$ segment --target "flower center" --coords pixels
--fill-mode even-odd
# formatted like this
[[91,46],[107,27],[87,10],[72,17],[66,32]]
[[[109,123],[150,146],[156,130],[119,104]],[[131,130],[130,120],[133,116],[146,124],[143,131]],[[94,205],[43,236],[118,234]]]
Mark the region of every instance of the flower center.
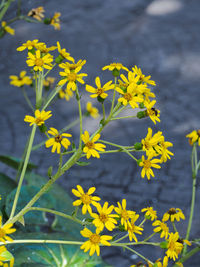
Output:
[[144,147],[148,150],[149,150],[151,146],[150,145],[148,141],[144,141]]
[[149,160],[144,160],[144,167],[145,169],[149,169],[151,166],[151,161]]
[[150,116],[157,116],[158,115],[158,111],[154,108],[152,108],[148,111]]
[[35,123],[38,125],[40,125],[44,123],[44,120],[43,119],[39,117],[40,118],[36,118],[35,121]]
[[130,93],[126,93],[125,92],[124,97],[127,101],[130,101],[132,99],[132,95]]
[[91,196],[90,196],[86,193],[87,194],[83,194],[81,197],[83,204],[90,204],[91,202]]
[[101,220],[104,224],[108,219],[108,215],[103,213],[102,212],[99,216],[100,222]]
[[177,213],[175,208],[170,208],[172,209],[169,209],[168,213],[169,215],[173,215]]
[[6,231],[5,233],[4,229],[0,228],[0,238],[2,238],[6,235]]
[[96,94],[99,96],[103,93],[104,93],[104,89],[102,88],[97,88]]
[[128,220],[129,218],[129,216],[127,210],[122,210],[121,215],[121,216],[124,220]]
[[96,234],[92,234],[90,238],[91,243],[95,244],[96,245],[100,243],[100,236]]
[[68,76],[68,80],[72,82],[75,82],[77,78],[77,77],[76,73],[69,73]]
[[43,66],[43,62],[42,58],[37,58],[35,61],[35,65],[38,66]]
[[61,135],[57,135],[55,138],[55,142],[56,142],[60,143],[62,140],[62,136]]
[[89,149],[93,149],[94,147],[94,143],[90,141],[86,143],[86,145]]

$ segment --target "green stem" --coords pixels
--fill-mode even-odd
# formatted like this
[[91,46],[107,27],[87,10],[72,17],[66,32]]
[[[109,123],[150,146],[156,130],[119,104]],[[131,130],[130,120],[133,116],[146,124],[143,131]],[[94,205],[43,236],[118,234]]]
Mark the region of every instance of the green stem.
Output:
[[39,244],[37,243],[42,244],[40,243],[45,244],[58,244],[75,245],[81,245],[85,242],[74,241],[70,241],[58,240],[39,240],[33,239],[30,239],[26,240],[13,240],[12,242],[8,241],[4,242],[6,243],[0,242],[0,245],[11,244],[11,245],[14,244],[22,244],[28,243]]
[[49,73],[51,70],[52,72],[52,70],[56,65],[56,63],[54,63],[51,69],[50,69],[45,73],[43,77],[45,78]]
[[152,238],[156,233],[155,232],[150,235],[150,236],[145,239],[144,238],[144,242],[145,242]]
[[129,234],[127,234],[118,239],[112,242],[112,244],[115,243],[117,243],[122,240],[126,238],[126,236],[127,238]]
[[76,92],[76,97],[78,104],[79,114],[80,128],[79,144],[79,149],[81,149],[82,145],[82,132],[83,131],[82,127],[83,129],[82,124],[82,112],[80,100],[80,96],[79,94],[78,87],[77,85]]
[[18,185],[14,200],[10,216],[10,219],[12,219],[14,215],[16,208],[19,196],[21,189],[21,188],[25,174],[26,170],[29,160],[32,146],[36,130],[37,125],[35,123],[32,128],[32,132],[31,133],[29,142],[26,155],[24,162],[23,168],[21,174]]
[[123,247],[131,251],[135,254],[137,255],[148,263],[152,264],[153,266],[153,262],[151,261],[147,258],[138,252],[127,246],[125,246]]
[[103,121],[105,121],[105,115],[106,117],[105,111],[105,107],[104,103],[102,103],[102,107],[103,115]]
[[1,11],[0,14],[0,22],[2,20],[10,5],[12,1],[15,1],[13,0],[8,0],[4,5],[4,6]]
[[111,106],[110,115],[114,114],[113,113],[113,110],[115,102],[116,89],[115,91],[117,82],[117,77],[114,78],[114,83],[115,85],[113,90],[114,90],[112,102]]
[[62,86],[58,86],[49,94],[48,98],[44,104],[43,108],[41,109],[44,110],[48,107],[50,103],[60,90],[62,89],[63,85]]
[[28,105],[34,113],[34,109],[32,104],[30,100],[29,99],[29,98],[26,93],[25,89],[22,87],[22,92],[26,101]]
[[174,222],[172,222],[172,225],[175,232],[178,232]]
[[[200,247],[197,247],[191,250],[187,253],[186,252],[185,256],[181,257],[179,260],[179,262],[183,263],[184,262],[194,255],[195,254],[200,251]],[[177,267],[176,263],[175,265],[174,263],[173,267]]]
[[145,217],[143,220],[139,225],[140,228],[144,223],[145,223],[146,219]]
[[112,118],[111,121],[122,119],[131,118],[136,118],[138,116],[126,116],[122,117]]
[[21,0],[18,0],[17,7],[17,16],[20,16],[21,12]]

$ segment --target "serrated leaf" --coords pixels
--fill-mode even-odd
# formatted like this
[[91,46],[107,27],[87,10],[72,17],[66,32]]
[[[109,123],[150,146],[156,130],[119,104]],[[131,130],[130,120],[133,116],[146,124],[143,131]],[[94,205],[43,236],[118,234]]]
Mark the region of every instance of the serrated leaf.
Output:
[[80,166],[87,166],[91,164],[90,162],[85,162],[77,161],[76,164]]
[[[12,168],[17,170],[21,162],[21,159],[14,157],[6,155],[0,155],[0,161],[8,166],[12,167]],[[30,163],[28,163],[27,167],[27,171],[31,171],[33,169],[38,167],[34,164]]]

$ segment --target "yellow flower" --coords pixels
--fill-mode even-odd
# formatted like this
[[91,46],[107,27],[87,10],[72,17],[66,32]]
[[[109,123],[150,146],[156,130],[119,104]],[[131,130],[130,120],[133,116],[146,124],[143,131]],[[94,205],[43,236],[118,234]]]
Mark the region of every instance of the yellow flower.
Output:
[[55,46],[47,47],[45,43],[40,43],[37,45],[36,43],[36,49],[40,50],[42,54],[43,53],[50,53],[48,52],[53,51],[58,48],[56,47],[58,46]]
[[37,50],[35,54],[35,55],[29,52],[28,51],[28,56],[26,62],[28,66],[33,67],[33,70],[36,71],[42,71],[44,67],[46,69],[50,69],[52,68],[52,64],[51,63],[53,60],[52,56],[50,54],[42,55],[40,50]]
[[53,77],[47,77],[47,78],[43,80],[43,85],[46,87],[51,87],[55,81],[55,78]]
[[154,177],[155,176],[152,169],[151,170],[152,166],[154,168],[160,169],[161,167],[156,163],[161,163],[160,159],[152,159],[152,156],[148,156],[148,157],[146,160],[143,154],[142,157],[140,164],[139,162],[139,166],[143,167],[142,171],[141,172],[141,176],[143,179],[146,174],[148,180],[150,180],[150,176]]
[[13,240],[13,239],[6,235],[9,234],[13,233],[17,230],[14,228],[12,228],[13,224],[12,223],[4,224],[6,225],[2,226],[2,216],[0,216],[0,242],[10,241],[11,243]]
[[181,219],[185,220],[185,216],[180,208],[171,208],[163,215],[163,219],[162,219],[164,222],[170,220],[172,222],[174,222],[176,219],[176,221],[180,221],[180,219]]
[[170,142],[164,141],[164,138],[161,142],[160,140],[160,150],[161,158],[160,158],[162,162],[166,162],[168,160],[166,159],[171,159],[170,155],[174,155],[174,154],[166,148],[171,147],[174,145]]
[[139,68],[135,65],[136,66],[132,68],[133,72],[138,75],[140,81],[146,83],[147,83],[154,86],[156,85],[155,81],[149,79],[151,78],[150,74],[149,76],[144,76],[146,75],[142,74],[141,68]]
[[50,23],[54,28],[56,30],[60,30],[60,21],[59,17],[61,16],[61,13],[57,12],[55,12],[53,17],[51,19],[51,23]]
[[45,11],[43,7],[41,6],[39,6],[39,7],[31,9],[28,13],[28,16],[32,17],[39,21],[41,21],[44,17],[44,13]]
[[[60,64],[59,65],[60,68],[66,69],[66,68],[70,70],[70,72],[72,72],[76,70],[76,69],[80,67],[82,68],[82,67],[86,62],[86,60],[80,60],[76,63],[74,62],[74,58],[73,61],[74,63],[65,62]],[[80,69],[79,70],[80,72]]]
[[63,59],[66,59],[70,61],[74,62],[74,58],[70,56],[70,53],[66,52],[66,50],[64,47],[62,50],[59,42],[57,42],[57,48],[59,53]]
[[3,22],[2,20],[1,25],[5,31],[12,35],[16,34],[15,33],[15,30],[9,26],[7,26],[7,24],[4,20]]
[[155,227],[154,232],[159,233],[160,233],[160,238],[164,238],[167,239],[169,234],[169,229],[167,225],[167,224],[162,221],[158,220],[157,220],[151,225],[156,226],[156,229]]
[[160,118],[159,120],[160,115],[160,111],[154,108],[153,106],[155,105],[156,101],[156,100],[151,101],[153,102],[144,101],[144,104],[147,109],[147,111],[146,109],[147,114],[154,123],[155,125],[157,120],[159,122],[160,122]]
[[95,88],[89,85],[86,85],[86,91],[87,91],[94,94],[90,95],[91,98],[102,97],[100,98],[104,99],[109,95],[106,93],[105,92],[109,90],[114,89],[115,85],[111,83],[113,82],[111,81],[110,81],[103,85],[103,86],[102,88],[101,82],[99,77],[96,77],[95,81],[97,88]]
[[94,157],[100,158],[100,156],[97,150],[100,151],[105,151],[105,145],[100,143],[94,143],[100,138],[100,134],[95,135],[92,139],[91,141],[90,138],[88,131],[85,131],[83,135],[82,133],[82,141],[83,141],[85,145],[84,144],[83,152],[86,153],[86,157],[88,160],[91,156]]
[[162,260],[160,259],[156,260],[156,262],[155,262],[157,265],[157,267],[167,267],[168,265],[168,258],[166,255],[163,260],[163,263],[159,262]]
[[80,248],[84,250],[84,252],[88,252],[86,251],[90,250],[89,255],[92,256],[96,251],[97,256],[101,255],[100,254],[100,247],[99,245],[101,244],[105,246],[110,246],[110,243],[107,241],[112,239],[112,236],[106,235],[99,235],[100,231],[99,229],[96,229],[96,233],[92,233],[89,229],[85,228],[79,233],[81,233],[83,237],[89,238],[89,240],[84,243]]
[[139,80],[139,77],[134,74],[133,72],[129,71],[128,72],[128,80],[123,73],[122,75],[121,73],[120,77],[122,80],[123,81],[119,80],[118,79],[119,85],[119,86],[121,89],[125,89],[132,83],[137,84]]
[[130,228],[131,226],[131,225],[129,221],[129,219],[134,218],[135,214],[135,212],[133,211],[127,210],[126,207],[126,199],[124,199],[123,198],[122,203],[121,205],[120,202],[117,202],[118,206],[119,207],[115,207],[115,211],[119,216],[121,219],[121,225],[123,225],[126,231],[129,224]]
[[0,246],[0,266],[1,265],[4,263],[2,261],[8,260],[3,256],[1,256],[1,255],[7,251],[6,247],[4,246]]
[[170,233],[169,235],[167,248],[169,249],[166,252],[168,258],[172,259],[172,257],[175,262],[176,258],[178,258],[178,254],[180,254],[183,248],[183,244],[179,242],[178,243],[179,236],[178,232],[174,233]]
[[64,90],[61,89],[59,92],[59,96],[62,100],[64,97],[66,101],[68,101],[73,97],[73,93],[70,88],[69,91],[67,88]]
[[97,108],[93,107],[91,102],[87,102],[86,107],[86,109],[90,116],[93,116],[91,117],[95,118],[99,117],[99,112]]
[[51,111],[46,112],[45,110],[44,112],[44,110],[40,112],[41,111],[37,110],[35,112],[35,117],[28,115],[25,116],[24,121],[30,123],[30,127],[31,126],[34,124],[38,124],[36,125],[40,126],[45,123],[43,122],[48,119],[52,116]]
[[157,218],[157,211],[154,210],[153,207],[146,207],[148,208],[144,208],[140,211],[142,212],[146,212],[145,215],[146,218],[147,216],[147,219],[151,219],[151,221],[158,219]]
[[14,265],[14,259],[13,257],[10,261],[10,264],[6,263],[3,264],[3,267],[13,267]]
[[48,148],[52,146],[52,152],[53,154],[56,150],[59,155],[61,151],[61,144],[65,149],[69,149],[68,148],[71,143],[66,137],[70,137],[73,135],[66,133],[59,134],[58,130],[52,127],[51,127],[49,131],[48,130],[48,134],[52,135],[55,137],[48,139],[45,143],[46,147]]
[[145,230],[144,229],[140,227],[135,225],[136,220],[140,217],[139,216],[138,214],[135,214],[133,218],[131,218],[131,220],[127,227],[128,232],[129,236],[129,240],[132,241],[133,238],[135,242],[138,242],[137,238],[135,234],[135,233],[141,235],[142,235],[142,232],[141,231]]
[[113,218],[119,216],[115,214],[111,214],[114,208],[114,207],[112,204],[109,208],[108,206],[108,202],[105,202],[102,208],[98,202],[98,205],[96,205],[97,210],[99,214],[95,213],[93,213],[90,215],[94,218],[93,223],[101,232],[104,228],[104,226],[110,231],[111,231],[115,228],[115,224],[117,224],[117,221]]
[[109,65],[107,65],[102,68],[103,71],[107,69],[110,71],[113,71],[115,69],[119,71],[122,69],[128,71],[130,71],[120,63],[112,63]]
[[100,198],[96,196],[92,196],[93,193],[95,192],[96,188],[94,187],[89,188],[88,192],[86,194],[83,189],[80,185],[77,185],[77,189],[79,190],[73,189],[72,188],[72,192],[76,197],[81,198],[73,202],[73,206],[78,206],[83,205],[82,208],[82,213],[85,214],[86,214],[87,210],[90,214],[92,213],[92,209],[90,205],[96,206],[99,204],[95,201],[99,201],[101,200]]
[[189,137],[189,144],[192,145],[196,142],[198,141],[198,145],[200,146],[200,128],[199,130],[195,130],[190,133],[187,135],[186,136],[188,139]]
[[73,89],[71,90],[75,91],[77,87],[76,82],[78,82],[82,84],[84,84],[85,83],[83,79],[82,78],[88,75],[85,73],[78,74],[79,70],[80,72],[81,67],[78,68],[73,71],[75,72],[70,72],[70,70],[68,69],[64,69],[64,72],[60,72],[60,75],[64,77],[66,77],[59,81],[58,85],[63,85],[67,82],[68,82],[67,87],[68,90]]
[[10,84],[14,85],[15,86],[20,87],[24,85],[31,85],[32,83],[32,79],[28,76],[26,76],[26,71],[21,71],[19,77],[15,75],[10,75],[9,78],[11,79]]
[[19,47],[18,46],[17,51],[22,51],[26,49],[31,50],[34,48],[37,48],[38,45],[42,45],[45,43],[38,43],[38,40],[36,39],[32,41],[29,40],[25,43],[21,44],[23,45]]

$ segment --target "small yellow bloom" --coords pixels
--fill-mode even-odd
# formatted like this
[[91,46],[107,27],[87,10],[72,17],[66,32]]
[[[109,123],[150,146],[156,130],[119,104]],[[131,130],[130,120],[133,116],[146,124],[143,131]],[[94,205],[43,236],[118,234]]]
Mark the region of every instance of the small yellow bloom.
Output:
[[115,224],[117,224],[117,222],[114,218],[119,216],[115,214],[111,214],[114,208],[114,207],[112,204],[109,208],[108,206],[108,202],[105,202],[102,208],[98,202],[98,205],[96,205],[97,210],[99,214],[95,213],[93,213],[90,215],[94,218],[93,223],[101,232],[104,228],[104,227],[111,231],[115,228]]
[[57,46],[55,46],[47,47],[45,43],[38,43],[40,44],[36,45],[36,49],[40,50],[42,52],[40,53],[45,53],[46,54],[50,52],[51,51],[55,51],[53,50],[57,49]]
[[41,21],[44,17],[44,13],[45,11],[43,7],[41,6],[39,6],[39,7],[31,9],[28,13],[28,16],[32,17],[39,21]]
[[70,56],[70,53],[66,52],[66,50],[64,47],[62,50],[59,42],[57,42],[57,48],[59,53],[63,59],[66,59],[70,61],[74,62],[74,58]]
[[144,208],[140,211],[142,212],[146,212],[145,214],[145,218],[146,216],[148,220],[150,217],[151,221],[158,219],[157,218],[157,211],[152,208],[154,207],[146,207],[148,208]]
[[156,262],[155,262],[157,265],[157,267],[167,267],[168,265],[168,258],[166,255],[163,260],[163,263],[159,262],[162,260],[160,259],[156,260]]
[[85,145],[83,149],[83,152],[86,153],[86,157],[88,160],[91,156],[94,157],[100,158],[100,156],[97,150],[100,151],[105,151],[105,145],[100,143],[94,143],[100,138],[100,134],[95,135],[92,139],[91,141],[90,138],[88,131],[85,131],[83,135],[82,133],[82,141],[83,141]]
[[155,176],[152,169],[151,170],[152,166],[154,168],[160,169],[161,167],[156,163],[161,163],[160,159],[152,159],[152,156],[148,156],[148,157],[146,160],[143,154],[142,157],[140,164],[139,162],[139,166],[143,167],[142,171],[141,172],[141,176],[143,179],[146,174],[148,180],[150,180],[151,175],[153,177]]
[[51,152],[54,153],[56,150],[59,155],[61,151],[61,144],[65,149],[69,149],[68,148],[71,143],[66,137],[70,137],[73,135],[66,133],[59,134],[58,130],[52,127],[51,127],[49,131],[48,130],[48,134],[52,135],[55,137],[48,139],[45,143],[46,147],[48,148],[52,146],[52,148]]
[[4,224],[6,225],[2,226],[2,216],[0,216],[0,242],[10,241],[11,243],[13,240],[13,239],[6,235],[9,234],[13,233],[17,230],[14,228],[12,228],[13,224],[12,223]]
[[43,122],[48,119],[52,116],[51,111],[46,112],[45,110],[44,112],[44,110],[40,112],[41,111],[37,110],[35,112],[35,117],[28,115],[25,116],[24,121],[30,123],[30,127],[31,126],[34,124],[38,124],[36,125],[40,126],[45,123]]
[[[60,69],[61,68],[66,69],[66,68],[70,70],[70,72],[72,72],[76,70],[76,69],[80,67],[82,68],[82,67],[86,62],[86,60],[80,60],[76,63],[75,63],[73,58],[73,63],[66,62],[59,64]],[[80,72],[80,69],[79,70]]]
[[52,56],[50,54],[42,55],[40,50],[36,50],[36,51],[35,55],[29,52],[28,51],[28,56],[26,62],[29,67],[33,67],[34,71],[42,71],[44,67],[46,69],[50,69],[52,68],[52,64],[51,63],[53,60]]
[[61,13],[57,12],[55,12],[53,17],[51,19],[51,23],[50,23],[54,28],[56,30],[60,30],[61,26],[60,28],[60,21],[59,17],[61,16]]
[[80,185],[77,185],[77,191],[76,189],[72,189],[72,192],[76,197],[81,198],[73,202],[73,206],[78,206],[83,205],[82,208],[82,214],[86,214],[87,210],[90,214],[92,213],[92,209],[90,205],[92,205],[96,207],[99,204],[96,202],[101,200],[100,198],[96,196],[92,196],[93,193],[95,192],[96,188],[94,187],[89,188],[88,192],[86,194],[83,189]]
[[130,223],[128,223],[127,228],[129,236],[130,243],[131,242],[133,238],[135,242],[138,242],[137,238],[135,234],[143,235],[142,234],[141,230],[142,231],[145,230],[141,227],[135,225],[136,220],[140,217],[139,216],[138,214],[135,214],[133,218],[132,217]]
[[109,95],[106,93],[105,92],[109,90],[114,89],[115,85],[111,83],[113,82],[111,81],[108,82],[102,86],[101,83],[100,78],[98,77],[96,77],[95,81],[97,88],[95,88],[89,85],[86,85],[86,91],[87,91],[94,94],[90,95],[91,98],[102,97],[100,98],[104,99]]
[[92,233],[89,229],[85,228],[79,233],[81,233],[83,237],[89,238],[89,240],[84,243],[80,248],[84,250],[84,252],[88,252],[86,251],[90,250],[89,255],[92,256],[96,251],[97,256],[101,255],[100,254],[100,247],[99,245],[101,244],[105,246],[110,246],[110,243],[107,241],[112,239],[112,236],[106,235],[99,235],[100,231],[99,229],[96,229],[96,233]]
[[67,101],[69,101],[73,96],[73,90],[72,92],[70,88],[69,91],[67,88],[64,90],[61,89],[59,92],[59,97],[62,99],[66,98],[64,99]]
[[145,101],[144,100],[144,104],[147,109],[147,111],[146,109],[147,114],[154,123],[155,125],[157,120],[159,122],[160,122],[160,118],[159,120],[160,115],[160,111],[154,108],[153,106],[155,105],[156,101],[156,100],[151,101],[153,102]]
[[126,89],[129,85],[133,83],[133,84],[137,84],[139,80],[139,77],[134,74],[133,72],[129,71],[128,72],[128,78],[126,78],[124,74],[121,74],[120,76],[121,80],[118,80],[119,84],[119,87],[122,89]]
[[4,21],[2,21],[1,25],[4,30],[5,31],[12,35],[16,34],[15,33],[15,30],[9,26],[6,25],[8,24]]
[[162,219],[164,222],[170,220],[172,222],[174,222],[176,219],[176,221],[180,221],[180,219],[181,219],[185,220],[185,216],[180,208],[171,208],[163,215],[163,219]]
[[55,80],[55,78],[53,77],[46,77],[48,78],[44,79],[43,84],[45,87],[50,87],[54,84]]
[[148,76],[144,76],[146,75],[142,74],[141,68],[139,68],[135,65],[136,66],[132,68],[133,72],[138,75],[140,81],[154,86],[156,85],[155,81],[149,79],[152,77],[150,75]]
[[171,159],[170,155],[174,156],[172,155],[174,155],[170,150],[169,152],[168,147],[172,147],[174,145],[170,142],[166,141],[164,141],[164,138],[160,143],[160,151],[159,153],[161,154],[161,158],[160,158],[162,162],[166,162],[168,160],[166,159]]
[[15,75],[10,75],[9,78],[11,79],[10,84],[14,85],[15,86],[20,87],[24,85],[31,85],[32,83],[32,79],[28,76],[26,76],[26,71],[21,71],[19,77]]
[[14,259],[13,257],[10,261],[10,264],[6,263],[3,264],[3,267],[13,267],[14,265]]
[[123,225],[126,231],[128,226],[131,227],[131,225],[129,219],[134,218],[135,214],[135,212],[130,210],[127,210],[126,207],[126,199],[124,199],[123,198],[122,203],[121,205],[119,201],[118,203],[117,201],[118,207],[115,207],[115,211],[119,216],[121,219],[121,225]]
[[179,240],[179,236],[178,232],[174,233],[170,233],[169,235],[167,248],[169,249],[166,252],[168,258],[172,259],[172,257],[174,261],[178,258],[178,254],[180,254],[183,248],[183,244],[178,241]]
[[17,51],[22,51],[26,49],[31,50],[34,48],[37,48],[38,45],[42,45],[45,43],[38,43],[38,40],[36,39],[32,41],[29,40],[25,43],[21,44],[23,45],[19,47],[18,46]]
[[4,254],[7,250],[5,246],[0,246],[0,265],[4,264],[3,263],[2,261],[8,260],[4,257],[2,256],[1,256],[3,252]]
[[122,69],[128,71],[130,71],[120,63],[112,63],[109,65],[107,65],[102,68],[103,71],[107,69],[110,71],[113,71],[115,69],[119,71]]
[[88,75],[86,73],[82,73],[78,74],[79,70],[80,72],[81,67],[78,67],[78,68],[73,71],[75,72],[70,72],[70,70],[66,68],[65,70],[64,68],[64,72],[60,72],[60,75],[64,77],[63,79],[59,81],[58,85],[64,85],[67,81],[67,88],[68,90],[73,89],[71,90],[75,91],[77,87],[77,85],[76,83],[78,82],[82,84],[84,84],[85,83],[83,79],[82,78]]
[[199,147],[200,145],[200,128],[199,130],[195,130],[190,133],[187,135],[186,136],[188,139],[189,137],[189,144],[192,145],[196,142],[198,142]]
[[86,107],[87,112],[91,115],[89,116],[93,116],[91,117],[95,118],[99,117],[99,112],[97,108],[93,107],[91,102],[87,102]]
[[160,238],[164,238],[167,239],[169,234],[169,229],[167,225],[167,224],[162,221],[158,220],[157,220],[151,225],[156,226],[156,229],[155,227],[154,232],[159,233],[160,233]]

